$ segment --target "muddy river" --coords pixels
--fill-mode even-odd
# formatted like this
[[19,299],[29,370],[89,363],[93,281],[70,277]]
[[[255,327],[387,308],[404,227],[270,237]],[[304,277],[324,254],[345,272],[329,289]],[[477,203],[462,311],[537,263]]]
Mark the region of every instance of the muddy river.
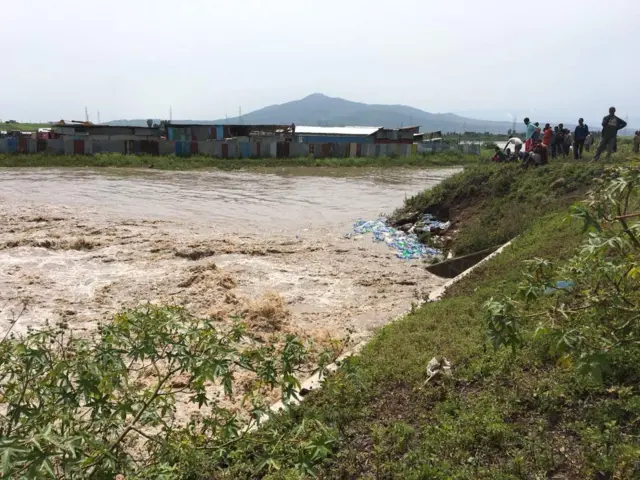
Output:
[[183,305],[195,314],[224,317],[240,314],[257,330],[294,332],[316,338],[339,337],[351,330],[353,343],[367,337],[375,329],[410,307],[411,302],[443,282],[425,271],[421,262],[399,260],[388,247],[372,242],[371,236],[344,237],[358,218],[372,219],[401,205],[405,198],[433,185],[456,171],[452,169],[429,170],[315,169],[302,168],[243,172],[163,172],[150,170],[24,169],[0,170],[0,336],[12,319],[18,319],[14,333],[64,318],[78,334],[92,330],[97,320],[108,318],[121,309],[151,302]]

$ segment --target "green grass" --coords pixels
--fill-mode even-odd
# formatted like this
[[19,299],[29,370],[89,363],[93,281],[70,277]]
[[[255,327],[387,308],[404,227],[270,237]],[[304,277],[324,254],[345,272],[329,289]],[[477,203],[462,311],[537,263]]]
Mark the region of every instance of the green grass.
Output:
[[9,123],[5,121],[0,123],[0,130],[9,131],[25,131],[36,132],[40,128],[50,128],[52,124],[44,123],[23,123],[19,122],[15,123],[13,122]]
[[580,197],[604,168],[601,164],[580,162],[553,163],[547,166],[524,171],[519,164],[489,165],[485,164],[467,168],[462,172],[447,179],[434,188],[406,200],[405,205],[394,213],[392,220],[396,220],[427,211],[443,219],[457,222],[457,230],[449,247],[458,255],[470,253],[504,243],[527,229],[535,219],[546,213],[564,208]]
[[[513,293],[520,279],[524,260],[536,256],[561,261],[573,253],[581,240],[581,227],[566,221],[566,214],[562,212],[541,217],[502,254],[460,282],[445,299],[437,303],[426,304],[401,320],[381,329],[360,355],[344,370],[330,379],[322,391],[312,393],[300,408],[278,419],[282,438],[286,439],[299,429],[302,421],[319,420],[333,430],[338,440],[330,459],[318,465],[315,473],[318,478],[413,479],[630,478],[634,460],[640,452],[639,432],[640,402],[637,397],[611,394],[588,380],[575,377],[575,372],[556,367],[538,347],[529,346],[519,351],[485,349],[482,304],[490,298]],[[425,384],[427,362],[436,355],[441,355],[453,362],[453,377],[434,384]],[[258,448],[254,445],[234,459],[229,478],[250,478],[245,469]],[[269,478],[301,478],[285,468]]]
[[301,158],[223,159],[204,156],[178,157],[173,155],[167,156],[145,156],[114,154],[98,154],[91,156],[80,155],[76,156],[37,154],[22,155],[10,154],[0,154],[0,167],[110,167],[133,168],[154,168],[164,170],[190,170],[208,168],[214,168],[231,170],[236,169],[301,166],[314,167],[428,167],[468,165],[480,162],[477,156],[454,153],[435,154],[404,157],[318,158],[305,157]]
[[[503,349],[496,351],[486,345],[484,301],[516,293],[527,259],[542,258],[561,264],[574,254],[583,240],[582,225],[568,219],[567,202],[583,198],[584,186],[603,167],[580,165],[558,165],[525,171],[496,166],[471,169],[453,178],[411,206],[428,205],[435,199],[448,199],[452,212],[470,200],[480,218],[498,208],[524,206],[531,218],[521,222],[516,240],[500,255],[481,266],[450,289],[443,300],[418,307],[402,319],[379,330],[359,356],[350,358],[320,391],[312,392],[301,406],[275,419],[278,434],[259,432],[231,448],[222,462],[205,457],[179,456],[174,460],[191,474],[184,478],[205,478],[209,472],[220,472],[212,478],[264,478],[271,480],[301,479],[296,462],[319,422],[334,436],[329,457],[315,464],[314,476],[324,479],[500,479],[575,478],[630,479],[640,472],[640,399],[633,384],[640,374],[640,365],[635,363],[625,366],[631,374],[628,385],[600,385],[588,377],[579,377],[573,369],[560,367],[540,343],[529,342],[520,350]],[[426,385],[426,365],[433,356],[444,356],[453,363],[452,377]],[[564,194],[558,195],[550,185],[559,178],[565,178]],[[526,325],[526,338],[533,338],[536,325]],[[274,462],[256,464],[256,459],[268,456]],[[498,206],[489,200],[491,192],[500,200]],[[473,216],[464,221],[474,223]]]

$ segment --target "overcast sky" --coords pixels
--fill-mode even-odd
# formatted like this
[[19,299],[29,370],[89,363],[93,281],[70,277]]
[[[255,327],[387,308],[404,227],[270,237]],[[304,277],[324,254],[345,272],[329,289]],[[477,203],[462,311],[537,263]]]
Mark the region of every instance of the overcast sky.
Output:
[[94,122],[99,109],[102,121],[126,118],[166,118],[171,105],[174,119],[211,119],[237,115],[240,104],[244,113],[267,105],[289,101],[317,92],[361,102],[406,104],[432,112],[462,112],[479,118],[508,119],[510,114],[529,115],[544,122],[580,116],[600,119],[613,104],[621,116],[640,117],[640,0],[444,0],[224,0],[18,0],[3,5],[0,32],[2,67],[0,71],[0,118],[33,121],[83,118],[85,104]]

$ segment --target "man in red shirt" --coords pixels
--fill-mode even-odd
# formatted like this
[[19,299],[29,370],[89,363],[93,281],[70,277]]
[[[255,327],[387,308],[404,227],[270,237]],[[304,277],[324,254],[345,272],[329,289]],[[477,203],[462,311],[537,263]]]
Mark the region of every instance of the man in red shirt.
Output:
[[546,123],[543,131],[542,142],[547,148],[551,145],[551,142],[553,138],[553,131],[551,128],[549,123]]

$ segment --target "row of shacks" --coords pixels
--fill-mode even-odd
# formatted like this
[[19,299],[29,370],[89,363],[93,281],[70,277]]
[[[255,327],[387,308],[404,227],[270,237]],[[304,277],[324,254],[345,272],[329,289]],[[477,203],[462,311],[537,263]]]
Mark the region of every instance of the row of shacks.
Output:
[[81,154],[87,155],[105,153],[188,156],[203,155],[226,158],[304,157],[308,156],[328,157],[408,156],[416,153],[425,135],[420,133],[417,126],[391,129],[380,127],[336,127],[277,125],[209,125],[165,123],[152,127],[97,125],[85,123],[60,124],[52,125],[51,130],[34,138],[26,136],[0,138],[0,153],[22,153]]

